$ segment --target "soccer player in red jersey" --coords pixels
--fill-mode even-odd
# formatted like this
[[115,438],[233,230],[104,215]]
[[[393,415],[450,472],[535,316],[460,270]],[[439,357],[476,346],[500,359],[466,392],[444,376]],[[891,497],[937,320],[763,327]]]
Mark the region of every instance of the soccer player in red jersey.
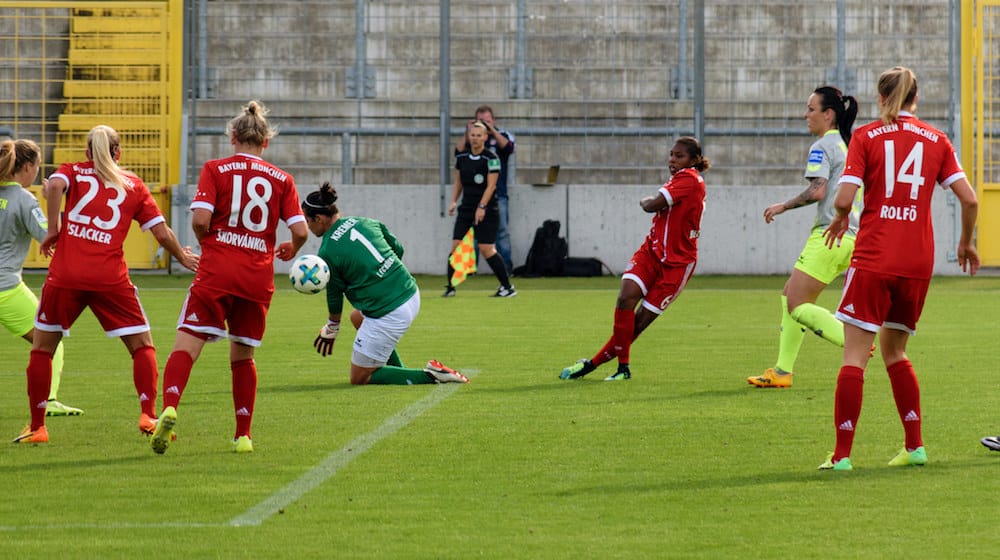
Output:
[[701,173],[710,167],[710,161],[703,156],[699,142],[694,137],[680,137],[671,149],[668,166],[673,177],[653,195],[642,199],[640,205],[644,211],[654,214],[651,229],[640,248],[635,252],[622,276],[621,286],[614,313],[613,334],[604,346],[590,360],[582,360],[564,369],[560,375],[561,379],[576,379],[588,374],[602,364],[618,357],[618,370],[605,381],[626,380],[632,378],[629,366],[631,344],[680,294],[694,271],[697,259],[697,243],[705,203],[706,189]]
[[[206,342],[229,338],[233,400],[236,422],[233,449],[238,452],[252,452],[251,428],[257,385],[254,351],[261,343],[265,330],[266,315],[274,292],[274,259],[291,260],[307,239],[308,231],[292,175],[261,158],[275,132],[266,119],[267,109],[256,101],[251,101],[227,126],[227,133],[234,148],[234,156],[205,162],[192,205],[192,227],[201,247],[202,264],[193,280],[179,316],[175,344],[164,370],[164,406],[150,445],[156,453],[164,453],[172,437],[180,400],[194,365]],[[279,220],[284,220],[291,233],[291,240],[276,245],[276,233]]]
[[905,351],[908,339],[914,332],[923,307],[933,269],[934,253],[931,201],[935,183],[952,190],[961,205],[961,233],[956,252],[961,269],[974,276],[981,264],[972,238],[978,210],[977,198],[946,135],[913,115],[917,105],[917,79],[909,68],[895,67],[880,74],[877,87],[881,118],[854,131],[835,204],[837,215],[824,233],[827,246],[834,246],[848,229],[848,215],[858,188],[863,187],[864,207],[851,263],[836,316],[844,323],[845,342],[843,363],[837,379],[834,418],[837,446],[819,469],[852,470],[850,456],[861,407],[865,368],[876,331],[898,412],[905,432],[905,445],[888,464],[892,466],[923,465],[928,461],[921,435],[920,393],[915,371]]
[[[48,232],[40,244],[40,250],[52,258],[35,321],[35,335],[26,374],[31,417],[31,423],[14,442],[48,442],[48,433],[44,422],[52,375],[53,354],[61,340],[85,308],[89,307],[108,335],[120,337],[133,358],[133,380],[141,405],[139,429],[150,434],[154,429],[158,370],[149,324],[139,300],[137,290],[130,280],[124,256],[123,244],[133,220],[152,233],[158,242],[185,267],[193,271],[198,268],[199,257],[181,246],[165,220],[146,186],[140,178],[118,166],[121,150],[118,134],[108,126],[98,125],[89,132],[86,153],[88,161],[62,164],[49,179],[43,191],[47,200]],[[60,204],[65,193],[65,214],[60,217]]]

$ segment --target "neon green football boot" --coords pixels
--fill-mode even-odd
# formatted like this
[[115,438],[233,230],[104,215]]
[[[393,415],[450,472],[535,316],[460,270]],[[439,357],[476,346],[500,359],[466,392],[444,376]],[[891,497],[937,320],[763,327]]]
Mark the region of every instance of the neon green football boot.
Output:
[[46,408],[46,416],[52,417],[53,416],[77,416],[83,414],[83,410],[66,405],[56,400],[48,400]]
[[819,471],[820,470],[851,471],[853,467],[850,461],[849,457],[844,457],[835,463],[832,461],[833,457],[833,452],[830,452],[825,462],[818,466]]
[[161,413],[156,423],[151,439],[151,446],[154,452],[158,454],[164,454],[172,438],[173,433],[173,429],[177,421],[177,413],[174,407],[168,405]]
[[237,438],[233,440],[233,451],[237,453],[248,453],[253,452],[253,446],[252,441],[250,437],[246,435]]
[[888,466],[924,466],[927,462],[927,455],[924,447],[922,446],[908,452],[905,447],[899,451],[895,457],[888,462]]

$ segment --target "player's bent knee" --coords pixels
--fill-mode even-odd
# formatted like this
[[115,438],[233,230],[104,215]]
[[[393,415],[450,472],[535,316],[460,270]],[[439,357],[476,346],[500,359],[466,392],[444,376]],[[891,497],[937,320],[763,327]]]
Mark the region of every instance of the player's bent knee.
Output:
[[365,385],[369,384],[373,370],[366,368],[361,368],[353,364],[352,365],[350,375],[350,383],[353,385]]

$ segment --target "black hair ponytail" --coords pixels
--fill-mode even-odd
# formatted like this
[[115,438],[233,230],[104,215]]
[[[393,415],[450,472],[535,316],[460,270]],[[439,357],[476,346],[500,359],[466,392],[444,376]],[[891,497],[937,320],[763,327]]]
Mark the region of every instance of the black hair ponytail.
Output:
[[324,182],[319,189],[308,194],[301,204],[303,212],[310,217],[318,215],[332,216],[339,213],[336,203],[338,196],[336,190],[331,186],[329,182]]
[[858,104],[856,100],[853,96],[845,96],[838,88],[831,86],[823,86],[814,90],[814,93],[819,96],[822,110],[832,109],[835,113],[835,120],[839,133],[845,144],[849,144],[852,133],[852,128],[858,112]]

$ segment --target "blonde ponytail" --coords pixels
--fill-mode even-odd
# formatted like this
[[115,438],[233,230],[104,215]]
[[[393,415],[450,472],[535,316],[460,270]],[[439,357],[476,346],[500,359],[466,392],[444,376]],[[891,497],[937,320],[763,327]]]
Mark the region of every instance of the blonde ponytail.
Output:
[[25,165],[32,163],[40,163],[41,150],[37,144],[31,140],[23,139],[16,140],[6,140],[0,143],[0,181],[8,182],[13,181],[14,175],[21,171]]
[[896,120],[900,112],[911,107],[916,102],[917,88],[917,80],[913,71],[905,67],[897,66],[883,72],[878,78],[878,93],[882,97],[881,118],[884,123],[888,124]]
[[12,181],[15,170],[15,161],[16,157],[15,150],[15,145],[13,140],[5,140],[0,145],[0,181],[8,182]]
[[96,175],[108,186],[130,190],[134,187],[128,173],[119,166],[116,159],[120,152],[120,142],[117,132],[109,126],[99,125],[92,128],[88,135],[88,151],[90,158],[93,162]]

